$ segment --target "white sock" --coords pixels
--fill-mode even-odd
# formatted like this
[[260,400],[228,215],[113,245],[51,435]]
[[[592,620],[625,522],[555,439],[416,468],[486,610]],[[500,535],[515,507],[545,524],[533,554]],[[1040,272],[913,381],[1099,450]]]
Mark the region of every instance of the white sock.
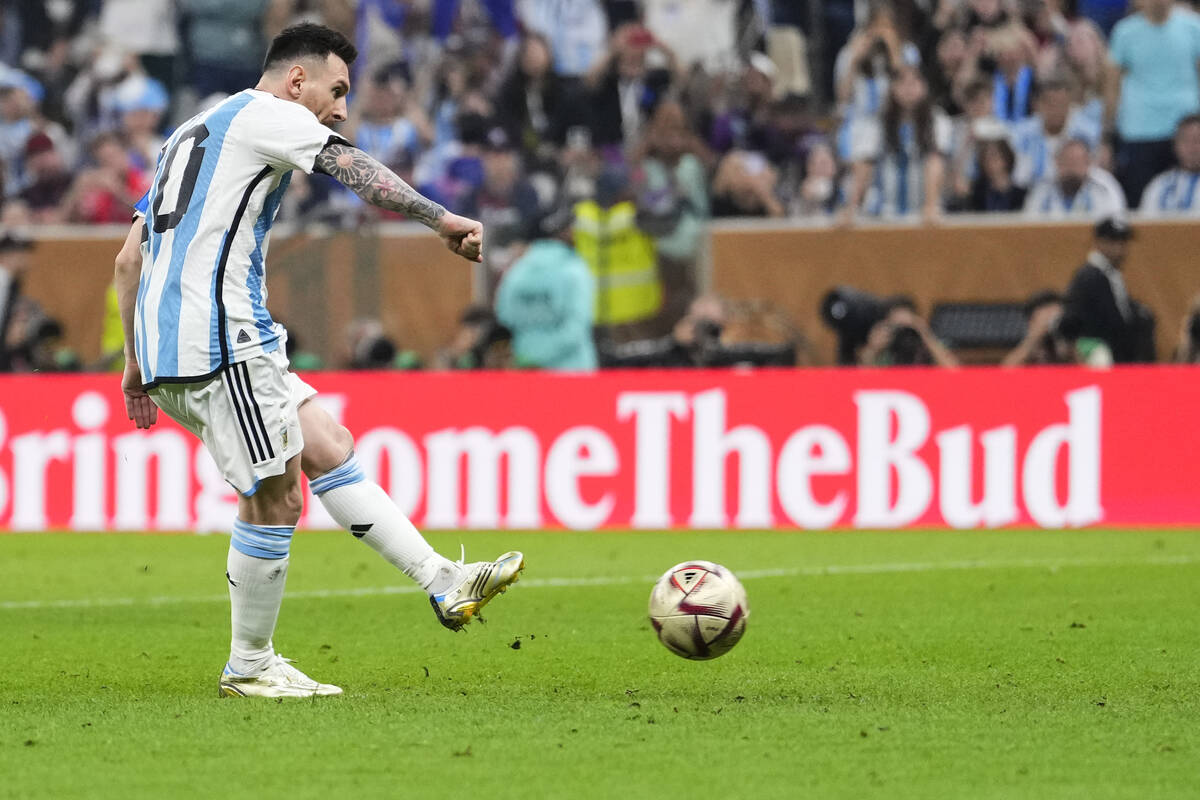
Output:
[[[227,560],[227,578],[230,593],[232,633],[229,664],[231,669],[242,675],[254,675],[266,667],[274,653],[272,639],[285,587],[288,564],[286,553],[278,556],[278,550],[290,542],[291,527],[251,526],[239,520],[235,525],[234,534]],[[247,531],[262,535],[266,531],[276,531],[283,545],[269,544],[266,550],[247,544]]]
[[436,552],[378,484],[366,480],[357,463],[353,452],[339,467],[311,481],[310,486],[334,520],[411,578],[430,594],[439,594],[450,588],[460,577],[460,567]]

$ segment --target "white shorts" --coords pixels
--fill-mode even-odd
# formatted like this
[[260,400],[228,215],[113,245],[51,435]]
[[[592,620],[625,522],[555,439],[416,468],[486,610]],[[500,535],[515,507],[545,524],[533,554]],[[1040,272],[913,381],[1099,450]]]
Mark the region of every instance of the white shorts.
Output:
[[303,440],[298,414],[299,404],[316,394],[315,390],[289,371],[286,356],[281,349],[231,366],[206,382],[183,384],[161,384],[150,390],[149,395],[162,411],[202,440],[226,480],[241,494],[248,497],[254,494],[261,480],[284,473],[287,461],[303,450]]

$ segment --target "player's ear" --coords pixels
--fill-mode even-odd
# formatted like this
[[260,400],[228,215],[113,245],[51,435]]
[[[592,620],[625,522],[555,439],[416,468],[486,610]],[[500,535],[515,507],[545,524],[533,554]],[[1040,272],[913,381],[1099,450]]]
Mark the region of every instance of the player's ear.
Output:
[[294,99],[299,97],[302,91],[304,83],[308,76],[304,67],[299,64],[295,64],[290,67],[287,74],[286,85],[287,89]]

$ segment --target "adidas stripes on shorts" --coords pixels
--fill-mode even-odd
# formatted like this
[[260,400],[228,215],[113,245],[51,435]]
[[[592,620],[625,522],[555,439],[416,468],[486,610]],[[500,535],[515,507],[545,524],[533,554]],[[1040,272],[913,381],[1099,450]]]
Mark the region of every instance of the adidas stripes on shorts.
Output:
[[299,405],[317,392],[288,369],[287,359],[281,349],[231,365],[208,381],[184,384],[161,384],[150,390],[149,395],[162,411],[202,440],[226,480],[243,496],[253,495],[262,479],[283,474],[287,461],[302,451],[303,441],[298,414]]

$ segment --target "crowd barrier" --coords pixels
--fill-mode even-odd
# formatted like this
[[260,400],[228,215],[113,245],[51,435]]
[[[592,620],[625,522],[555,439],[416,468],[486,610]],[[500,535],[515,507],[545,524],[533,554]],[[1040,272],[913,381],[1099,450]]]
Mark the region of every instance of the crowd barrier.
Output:
[[[1200,524],[1200,472],[1194,418],[1200,395],[1200,369],[1162,366],[1112,369],[810,370],[615,372],[586,377],[528,373],[316,373],[307,375],[325,407],[356,434],[359,463],[420,526],[441,529],[808,528],[1173,526]],[[168,419],[149,431],[136,431],[125,417],[116,375],[0,376],[0,530],[228,530],[237,500],[202,447]],[[313,529],[334,526],[310,495],[302,524]]]

